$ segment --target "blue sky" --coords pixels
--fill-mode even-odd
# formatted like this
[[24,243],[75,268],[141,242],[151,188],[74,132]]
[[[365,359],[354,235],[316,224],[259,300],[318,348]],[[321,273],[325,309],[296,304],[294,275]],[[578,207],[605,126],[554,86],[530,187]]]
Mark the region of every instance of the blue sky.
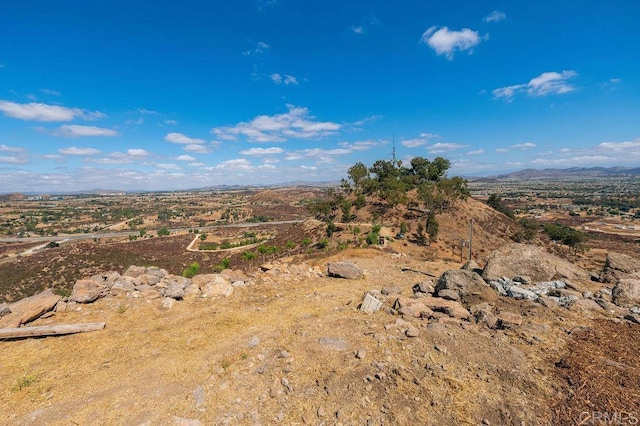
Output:
[[358,160],[369,164],[378,159],[390,159],[394,137],[398,159],[442,156],[452,161],[451,175],[489,175],[526,168],[613,166],[640,166],[640,1],[561,1],[314,1],[275,0],[199,1],[43,1],[3,0],[0,6],[0,191],[67,191],[99,188],[125,190],[189,189],[222,184],[266,184],[293,181],[333,181],[345,177],[347,168]]

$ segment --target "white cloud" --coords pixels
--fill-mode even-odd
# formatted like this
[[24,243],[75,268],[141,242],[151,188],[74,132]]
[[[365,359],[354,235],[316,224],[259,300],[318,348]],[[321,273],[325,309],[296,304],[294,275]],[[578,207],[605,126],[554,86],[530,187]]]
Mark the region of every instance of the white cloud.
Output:
[[71,121],[77,117],[87,120],[106,117],[106,114],[99,112],[89,112],[76,108],[70,108],[59,106],[40,103],[35,103],[20,104],[8,101],[0,100],[0,110],[8,117],[24,120],[35,121],[48,122]]
[[188,164],[189,167],[203,167],[204,165],[204,163],[198,162],[193,162]]
[[483,18],[484,23],[485,22],[499,22],[507,18],[505,13],[500,11],[494,10],[488,15]]
[[188,155],[181,155],[177,157],[176,156],[176,160],[181,161],[190,161],[192,162],[196,160],[196,158],[192,156]]
[[352,26],[351,28],[354,33],[359,34],[361,35],[365,33],[364,27],[362,26]]
[[265,170],[274,170],[278,169],[272,164],[266,163],[264,164],[260,164],[262,165],[258,166],[258,169]]
[[249,122],[241,122],[234,126],[228,126],[215,128],[211,131],[222,140],[235,140],[239,136],[243,136],[251,142],[283,142],[289,139],[314,139],[334,134],[343,127],[338,123],[313,121],[314,117],[309,115],[307,108],[287,105],[289,112],[270,116],[264,115],[258,116]]
[[351,143],[347,142],[343,142],[339,143],[340,146],[351,151],[364,151],[381,145],[386,142],[368,141],[358,141]]
[[164,138],[166,141],[178,144],[190,145],[199,144],[205,144],[206,141],[202,139],[192,138],[185,135],[181,133],[174,132],[172,133],[168,133]]
[[174,164],[160,163],[156,165],[156,167],[165,170],[181,170],[181,168]]
[[0,151],[7,152],[16,153],[20,153],[25,152],[25,149],[21,147],[14,147],[2,144],[0,144]]
[[196,153],[206,153],[210,152],[209,148],[207,146],[199,144],[189,144],[182,148],[186,151]]
[[127,154],[133,157],[145,157],[149,155],[149,152],[143,149],[128,149],[127,152]]
[[273,73],[275,74],[270,75],[270,79],[276,84],[294,85],[298,85],[299,84],[296,77],[289,75],[285,74],[284,76],[277,73]]
[[442,55],[451,61],[456,51],[461,51],[470,50],[482,41],[488,38],[488,36],[480,37],[478,32],[465,28],[460,31],[452,31],[445,27],[438,28],[437,26],[432,26],[424,32],[421,38],[421,42],[431,47],[438,55]]
[[634,141],[616,142],[604,142],[598,145],[596,149],[614,153],[620,153],[624,152],[631,153],[636,155],[640,154],[640,138]]
[[277,147],[273,147],[269,148],[253,148],[246,150],[240,151],[240,154],[244,155],[255,156],[271,155],[284,153],[283,152],[285,151],[281,148]]
[[485,150],[483,149],[476,149],[478,150],[473,150],[466,153],[466,155],[480,155],[485,153]]
[[95,155],[101,153],[101,151],[97,149],[91,148],[81,148],[73,146],[72,147],[64,148],[59,149],[58,152],[65,155],[73,155],[84,156]]
[[151,110],[144,108],[140,108],[136,109],[136,111],[141,114],[148,115],[162,115],[158,112],[153,110]]
[[61,96],[61,93],[57,91],[49,89],[41,89],[41,92],[47,95],[56,96],[58,97]]
[[515,150],[522,150],[522,151],[531,149],[536,147],[536,144],[530,142],[526,142],[526,143],[515,144],[505,148],[498,148],[497,147],[496,152],[503,153],[509,152]]
[[243,170],[249,170],[254,169],[250,161],[246,159],[241,158],[237,159],[228,160],[218,164],[215,168],[220,169]]
[[401,142],[402,145],[408,148],[414,148],[426,145],[430,143],[432,139],[436,138],[439,136],[434,134],[428,133],[421,133],[418,138],[408,139]]
[[530,96],[540,97],[552,94],[564,94],[575,90],[575,87],[568,83],[568,80],[578,75],[575,71],[563,71],[561,72],[546,72],[532,79],[527,83],[498,88],[492,91],[494,98],[500,98],[511,101],[514,96],[519,93],[525,93]]
[[289,152],[284,159],[290,161],[295,161],[307,159],[313,160],[319,163],[334,163],[336,156],[346,155],[352,153],[352,150],[339,148],[329,150],[320,148],[311,148],[307,149]]
[[455,143],[435,143],[435,144],[428,146],[427,149],[429,153],[436,154],[448,152],[460,149],[466,147],[466,145]]
[[110,137],[119,136],[119,133],[117,131],[110,129],[93,126],[75,125],[63,125],[51,133],[56,136],[69,137]]
[[164,121],[164,124],[171,125],[176,125],[179,123],[175,120],[173,120],[169,119]]
[[256,55],[262,55],[266,53],[267,53],[270,48],[270,46],[266,43],[262,41],[258,42],[253,50],[248,50],[242,53],[247,56]]

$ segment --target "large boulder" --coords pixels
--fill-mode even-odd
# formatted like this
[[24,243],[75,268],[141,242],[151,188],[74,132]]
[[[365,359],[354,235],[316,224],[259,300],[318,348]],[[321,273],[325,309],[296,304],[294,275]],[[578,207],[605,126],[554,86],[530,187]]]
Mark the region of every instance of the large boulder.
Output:
[[221,296],[228,297],[233,293],[234,289],[230,282],[222,276],[218,274],[208,274],[205,276],[200,276],[202,281],[203,279],[205,283],[204,286],[200,283],[200,287],[202,291],[202,297],[214,297]]
[[342,278],[349,279],[357,279],[361,277],[363,273],[358,266],[350,262],[328,262],[327,267],[328,275],[332,277]]
[[640,261],[628,255],[614,252],[609,252],[606,256],[605,264],[600,275],[600,281],[607,283],[616,283],[621,279],[629,278],[634,279],[640,279]]
[[493,303],[497,297],[496,293],[482,278],[482,277],[472,270],[468,269],[461,269],[457,270],[450,270],[443,273],[438,280],[435,289],[434,294],[439,297],[444,297],[449,291],[453,291],[457,293],[461,302],[466,305],[471,305],[483,302]]
[[549,253],[537,246],[517,243],[511,243],[503,246],[489,255],[482,277],[487,281],[507,277],[528,276],[533,282],[550,281],[561,278],[570,280],[583,281],[589,280],[590,276],[588,272],[563,259]]
[[620,307],[629,308],[633,306],[640,306],[640,280],[636,279],[620,279],[613,289],[612,295],[612,299],[615,304]]
[[81,279],[75,282],[73,289],[72,300],[79,303],[90,303],[96,300],[107,292],[106,282],[101,283],[99,280],[89,279]]

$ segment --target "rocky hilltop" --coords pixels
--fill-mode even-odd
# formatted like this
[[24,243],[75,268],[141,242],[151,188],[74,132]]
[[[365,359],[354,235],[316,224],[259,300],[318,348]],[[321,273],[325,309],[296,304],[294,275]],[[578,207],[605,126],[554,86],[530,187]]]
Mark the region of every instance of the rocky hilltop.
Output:
[[398,241],[380,249],[351,249],[303,263],[294,258],[266,263],[251,273],[234,270],[183,278],[156,267],[129,267],[125,272],[105,272],[77,280],[69,297],[57,296],[50,291],[1,307],[0,327],[8,328],[103,322],[107,325],[101,331],[36,339],[1,341],[0,381],[4,386],[0,411],[3,424],[373,424],[575,424],[606,414],[628,422],[640,415],[638,346],[640,341],[640,261],[625,254],[610,252],[602,269],[587,271],[534,245],[510,243],[489,252],[482,266],[472,260],[464,264],[448,260],[423,260]]

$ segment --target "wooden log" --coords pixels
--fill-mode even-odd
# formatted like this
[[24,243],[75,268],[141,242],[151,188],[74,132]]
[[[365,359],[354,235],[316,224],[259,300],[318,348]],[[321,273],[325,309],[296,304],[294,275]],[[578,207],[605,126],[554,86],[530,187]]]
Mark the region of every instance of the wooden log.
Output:
[[48,326],[23,327],[17,328],[0,328],[0,339],[10,339],[32,337],[54,336],[71,334],[102,330],[106,325],[106,323],[89,323],[85,324],[60,325]]

